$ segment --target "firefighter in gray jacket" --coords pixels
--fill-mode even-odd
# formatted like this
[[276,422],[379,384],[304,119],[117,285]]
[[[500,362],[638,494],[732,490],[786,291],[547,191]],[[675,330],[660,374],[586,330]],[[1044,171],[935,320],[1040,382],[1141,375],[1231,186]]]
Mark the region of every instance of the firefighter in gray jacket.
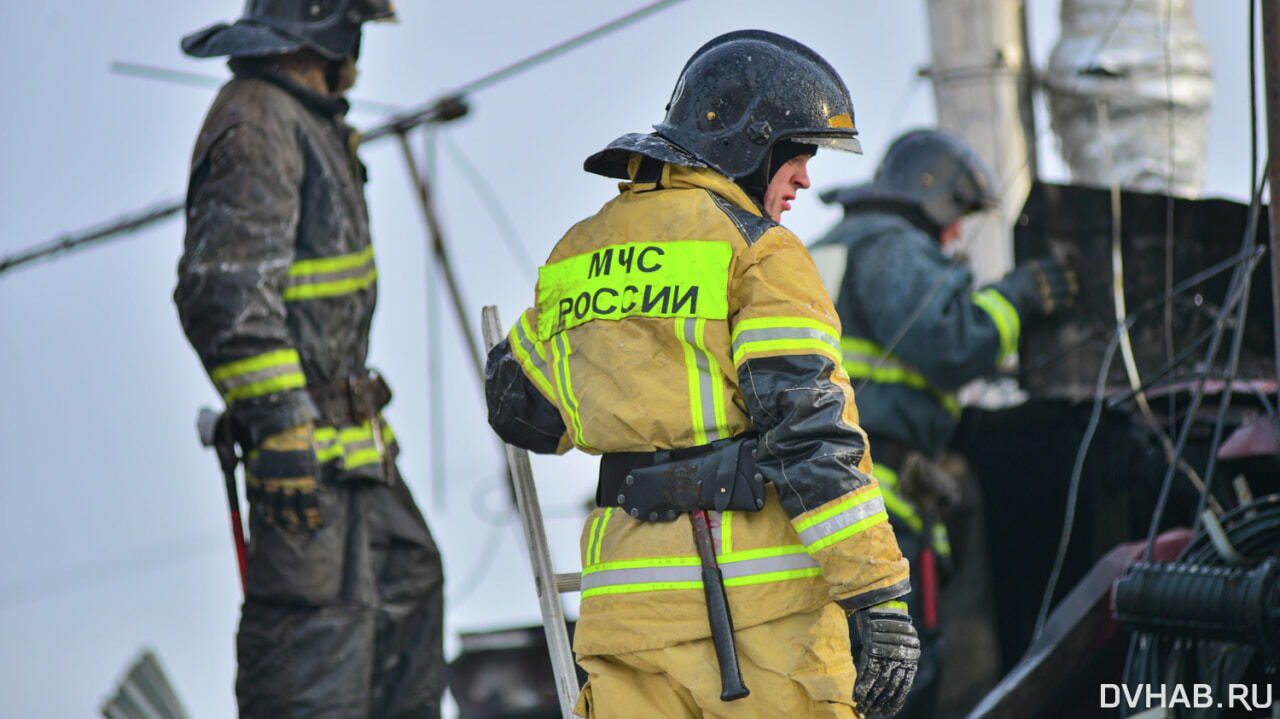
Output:
[[184,330],[225,402],[235,438],[243,449],[251,520],[245,597],[237,640],[237,697],[242,717],[437,717],[446,674],[442,651],[443,582],[440,556],[427,525],[396,468],[397,441],[380,412],[391,398],[386,383],[365,365],[377,284],[356,134],[343,120],[348,105],[341,95],[354,81],[362,22],[395,18],[389,2],[370,0],[249,0],[243,17],[232,25],[216,24],[183,39],[183,50],[196,57],[229,56],[234,77],[223,87],[207,115],[193,154],[186,208],[187,230],[175,298]]
[[961,414],[955,393],[963,384],[994,373],[1017,348],[1022,326],[1071,305],[1076,289],[1074,274],[1053,258],[1045,257],[1023,263],[999,281],[974,293],[972,271],[943,253],[959,235],[962,217],[996,204],[995,179],[983,160],[963,141],[938,129],[923,129],[905,133],[891,144],[870,183],[823,193],[823,200],[843,205],[846,217],[810,249],[832,294],[842,325],[843,363],[853,385],[889,516],[903,553],[911,561],[913,593],[908,597],[908,608],[921,635],[922,654],[915,683],[899,717],[932,717],[935,713],[942,644],[935,625],[940,568],[949,562],[950,548],[938,512],[937,493],[950,494],[955,486],[932,461],[944,450]]

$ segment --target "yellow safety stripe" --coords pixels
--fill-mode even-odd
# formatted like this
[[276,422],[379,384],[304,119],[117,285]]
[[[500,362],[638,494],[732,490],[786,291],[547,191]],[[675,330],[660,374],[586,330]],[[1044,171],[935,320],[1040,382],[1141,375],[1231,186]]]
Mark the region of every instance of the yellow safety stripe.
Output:
[[908,610],[906,602],[898,600],[893,600],[872,606],[870,609],[880,611],[907,614]]
[[724,390],[718,363],[706,346],[705,335],[706,319],[678,319],[673,320],[675,336],[683,348],[688,382],[692,428],[696,445],[705,444],[729,435],[727,415],[724,405]]
[[317,426],[314,431],[318,459],[323,463],[338,460],[345,469],[353,469],[382,461],[383,456],[379,451],[379,444],[386,448],[395,440],[395,435],[390,426],[382,420],[378,420],[381,430],[381,443],[375,441],[372,421],[365,421],[362,425],[340,428],[329,426]]
[[811,577],[821,576],[822,572],[820,567],[814,566],[802,569],[788,570],[758,574],[740,577],[727,577],[723,579],[725,587],[743,586],[783,581]]
[[526,374],[548,398],[554,398],[556,393],[548,377],[550,373],[546,358],[546,351],[541,343],[536,341],[528,323],[527,314],[522,314],[520,321],[513,326],[509,336],[511,348]]
[[297,261],[290,266],[283,295],[285,301],[293,301],[331,297],[361,291],[373,285],[377,277],[372,245],[362,251],[346,255]]
[[587,557],[588,566],[599,564],[600,560],[601,545],[606,527],[614,512],[615,507],[609,507],[604,510],[602,515],[594,520],[592,526],[589,537]]
[[762,317],[744,320],[734,326],[731,339],[735,366],[739,366],[748,359],[758,356],[771,356],[799,351],[827,356],[837,363],[841,361],[840,342],[839,334],[834,327],[810,318],[796,317]]
[[584,448],[592,448],[585,439],[578,403],[572,389],[569,358],[571,350],[567,333],[560,333],[555,336],[552,342],[552,350],[554,365],[553,373],[556,379],[560,403],[561,407],[569,414],[577,446]]
[[814,553],[870,528],[888,521],[884,500],[878,488],[869,485],[854,492],[847,498],[822,511],[795,524],[797,533],[809,552]]
[[999,362],[1003,362],[1017,351],[1020,334],[1020,317],[1017,311],[1009,301],[995,289],[990,287],[975,293],[972,297],[972,301],[991,316],[995,324],[1001,340],[1001,350]]
[[651,243],[625,243],[570,257],[540,268],[537,288],[538,338],[544,341],[556,334],[593,320],[619,320],[629,317],[680,317],[724,320],[728,315],[728,271],[733,249],[728,242],[679,241]]
[[306,380],[301,367],[299,355],[296,349],[289,348],[269,352],[220,365],[210,372],[210,376],[227,403],[260,396],[280,391],[305,387]]
[[[582,579],[582,599],[596,596],[671,590],[702,590],[701,564],[697,556],[650,558],[599,563],[584,568]],[[821,569],[800,544],[721,556],[719,562],[725,586],[741,586],[784,581],[821,575]]]
[[[879,482],[887,511],[896,518],[903,522],[914,532],[918,534],[923,531],[924,521],[913,503],[900,495],[899,488],[899,478],[897,472],[886,465],[874,463],[873,474]],[[930,543],[936,552],[943,556],[950,556],[951,550],[945,525],[939,521],[933,525]]]
[[923,376],[895,356],[885,352],[884,348],[872,341],[855,337],[845,336],[840,338],[840,345],[844,354],[843,366],[851,379],[864,379],[881,384],[901,384],[910,388],[925,391],[934,396],[952,417],[958,419],[962,411],[955,396],[932,384]]

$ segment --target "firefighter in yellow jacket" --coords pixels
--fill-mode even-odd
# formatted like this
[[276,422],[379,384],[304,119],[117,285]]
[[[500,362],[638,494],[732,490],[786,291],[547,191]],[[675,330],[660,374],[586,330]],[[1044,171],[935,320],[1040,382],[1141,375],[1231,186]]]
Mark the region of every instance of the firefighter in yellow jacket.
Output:
[[[487,359],[489,422],[506,441],[540,452],[564,452],[573,447],[602,456],[597,506],[584,525],[582,599],[574,649],[589,678],[577,711],[587,717],[850,717],[888,715],[896,711],[912,681],[919,644],[901,599],[909,590],[908,571],[889,524],[840,354],[840,323],[805,247],[777,220],[808,181],[806,162],[820,146],[859,153],[849,93],[835,70],[811,49],[774,33],[749,29],[710,40],[687,61],[656,133],[625,135],[585,161],[586,171],[623,180],[618,197],[568,231],[540,269],[536,300]],[[708,511],[748,697],[724,703],[689,513]],[[855,671],[846,619],[855,612],[861,646]]]

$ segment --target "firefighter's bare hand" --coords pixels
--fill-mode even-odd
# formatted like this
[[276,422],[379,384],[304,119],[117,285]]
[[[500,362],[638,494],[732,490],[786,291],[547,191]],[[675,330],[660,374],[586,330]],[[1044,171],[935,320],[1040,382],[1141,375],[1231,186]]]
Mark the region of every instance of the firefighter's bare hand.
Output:
[[317,479],[319,465],[313,439],[313,426],[308,424],[295,427],[267,438],[248,454],[246,480],[247,494],[252,510],[270,524],[287,531],[314,530],[323,525],[323,518],[320,512]]
[[854,691],[854,698],[859,712],[866,717],[891,716],[901,710],[914,679],[920,655],[920,641],[902,602],[890,602],[858,611],[855,617],[862,647],[857,665],[857,678]]

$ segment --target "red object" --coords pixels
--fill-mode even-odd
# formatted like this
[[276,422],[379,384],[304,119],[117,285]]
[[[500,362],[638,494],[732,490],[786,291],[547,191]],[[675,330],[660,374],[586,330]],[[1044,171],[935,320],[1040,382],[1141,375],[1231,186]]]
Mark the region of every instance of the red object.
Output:
[[238,509],[231,510],[231,518],[239,571],[239,576],[243,594],[246,589],[246,546],[243,527],[240,513]]
[[938,623],[938,584],[935,556],[931,548],[927,547],[921,551],[919,556],[922,610],[924,628],[933,629]]

